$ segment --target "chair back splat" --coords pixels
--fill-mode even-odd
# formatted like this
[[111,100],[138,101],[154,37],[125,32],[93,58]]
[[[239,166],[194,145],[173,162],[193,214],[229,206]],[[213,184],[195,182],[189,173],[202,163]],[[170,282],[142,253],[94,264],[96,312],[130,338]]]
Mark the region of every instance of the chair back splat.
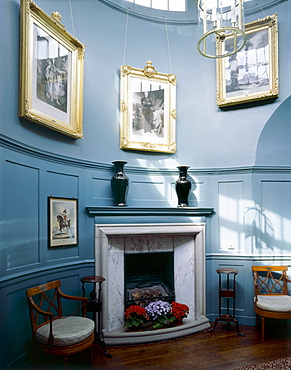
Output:
[[[86,317],[86,304],[87,298],[83,297],[76,297],[64,294],[60,289],[61,285],[60,279],[25,290],[28,301],[34,345],[37,351],[40,349],[46,353],[57,356],[64,356],[67,362],[68,355],[79,352],[91,347],[94,341],[95,326],[94,321]],[[67,300],[77,303],[77,308],[74,312],[67,316],[63,316],[63,310],[62,301]],[[76,316],[75,314],[81,310],[83,316]]]
[[280,319],[291,319],[291,297],[288,290],[288,285],[291,281],[287,276],[288,266],[252,266],[252,268],[254,279],[254,291],[255,295],[254,304],[254,308],[256,315],[256,322],[258,326],[258,317],[261,317],[262,321],[262,340],[264,340],[265,330],[265,318]]

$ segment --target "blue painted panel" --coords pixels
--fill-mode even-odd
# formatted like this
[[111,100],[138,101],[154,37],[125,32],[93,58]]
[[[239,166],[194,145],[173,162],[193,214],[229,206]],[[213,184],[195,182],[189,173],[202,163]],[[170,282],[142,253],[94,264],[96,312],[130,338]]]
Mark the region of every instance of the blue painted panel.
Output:
[[244,200],[243,187],[244,185],[242,181],[218,181],[218,202],[219,224],[219,250],[228,250],[230,244],[234,245],[234,250],[240,250],[240,246],[242,237],[243,229],[243,224]]
[[77,198],[78,194],[79,186],[78,187],[79,176],[68,173],[64,167],[63,172],[56,172],[48,171],[46,178],[46,184],[48,195],[56,197]]
[[163,181],[155,181],[154,179],[151,181],[135,181],[133,180],[130,185],[130,197],[134,200],[135,200],[139,199],[145,201],[143,200],[159,201],[164,200],[165,194],[165,185]]
[[112,196],[110,179],[108,178],[95,177],[93,178],[92,179],[92,198],[101,200],[106,199],[111,201],[111,204],[113,201]]
[[291,199],[291,181],[276,181],[272,180],[266,181],[262,180],[261,184],[262,202],[261,207],[262,211],[260,215],[261,221],[261,247],[265,255],[266,253],[274,255],[291,253],[291,219],[289,199]]
[[5,252],[6,267],[7,271],[12,270],[18,267],[34,265],[39,263],[39,221],[40,219],[38,201],[39,203],[39,189],[38,185],[39,179],[39,170],[19,163],[15,163],[7,161],[4,170],[5,196],[4,203],[5,227],[3,224],[3,245]]

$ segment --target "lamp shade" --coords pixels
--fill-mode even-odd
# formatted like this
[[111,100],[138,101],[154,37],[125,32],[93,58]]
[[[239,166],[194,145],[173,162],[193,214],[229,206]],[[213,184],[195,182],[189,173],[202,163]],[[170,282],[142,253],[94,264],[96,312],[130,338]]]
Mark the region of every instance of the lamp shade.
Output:
[[213,58],[221,58],[229,56],[236,53],[243,48],[246,42],[246,36],[244,30],[244,21],[243,0],[197,0],[198,14],[200,37],[197,44],[197,48],[200,54],[206,57]]

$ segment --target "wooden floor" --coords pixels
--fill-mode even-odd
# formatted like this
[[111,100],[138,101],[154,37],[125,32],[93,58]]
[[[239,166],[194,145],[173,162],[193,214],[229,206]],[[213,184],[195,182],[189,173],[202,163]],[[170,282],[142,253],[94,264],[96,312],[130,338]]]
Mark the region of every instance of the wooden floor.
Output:
[[[238,335],[234,325],[227,327],[227,323],[219,322],[215,330],[211,332],[206,331],[183,338],[165,342],[142,345],[113,347],[107,347],[108,352],[114,357],[107,358],[99,345],[95,343],[94,350],[92,368],[100,369],[133,370],[137,369],[141,370],[146,369],[158,370],[169,369],[216,369],[231,370],[240,368],[246,366],[277,359],[291,355],[291,327],[283,323],[279,325],[276,323],[267,325],[265,341],[262,343],[260,334],[254,327],[244,326],[240,325],[240,331],[246,336],[244,337]],[[69,364],[69,368],[90,368],[89,353],[84,352],[70,357]],[[37,368],[50,368],[63,367],[63,362],[60,360],[48,363],[42,358],[44,362],[38,364]]]

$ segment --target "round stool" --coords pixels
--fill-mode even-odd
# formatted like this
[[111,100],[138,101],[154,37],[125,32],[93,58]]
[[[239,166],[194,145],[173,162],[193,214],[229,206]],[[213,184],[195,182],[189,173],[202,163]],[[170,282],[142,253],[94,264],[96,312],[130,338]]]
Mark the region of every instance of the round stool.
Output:
[[[92,312],[94,321],[97,328],[96,336],[96,340],[98,340],[102,346],[105,353],[106,357],[112,357],[112,355],[107,352],[106,345],[103,334],[101,330],[101,315],[102,309],[101,292],[102,288],[101,285],[105,280],[105,278],[101,276],[86,276],[81,278],[83,295],[85,298],[85,283],[93,283],[93,289],[90,294],[91,299],[86,302],[86,308],[87,312]],[[98,292],[98,297],[96,293],[97,285],[99,283]],[[96,323],[96,312],[98,318]]]
[[[219,316],[215,320],[213,326],[209,331],[213,331],[216,327],[218,321],[223,321],[228,323],[232,322],[236,324],[236,328],[239,335],[244,336],[239,330],[239,324],[235,316],[235,310],[236,288],[236,283],[235,279],[239,271],[233,268],[220,268],[216,270],[219,276]],[[227,298],[227,311],[225,314],[221,314],[222,306],[222,298]],[[233,299],[233,314],[231,315],[229,311],[230,310],[229,303],[229,299]],[[222,275],[225,274],[226,278],[226,287],[222,288]],[[232,287],[230,287],[230,278],[231,274],[233,276],[233,280]]]

